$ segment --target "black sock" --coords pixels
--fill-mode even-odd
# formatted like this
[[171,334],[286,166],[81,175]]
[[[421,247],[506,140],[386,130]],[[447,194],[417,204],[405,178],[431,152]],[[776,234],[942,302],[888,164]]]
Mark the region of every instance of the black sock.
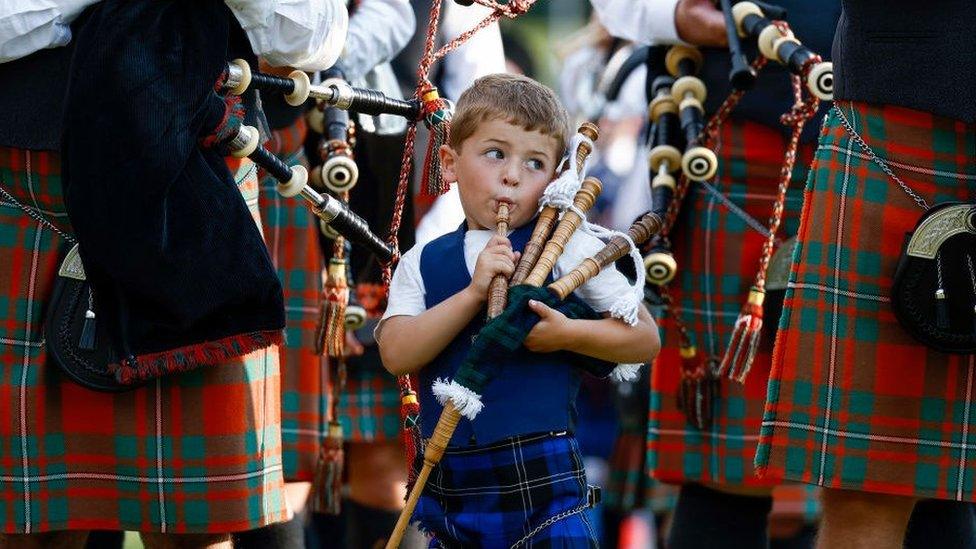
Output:
[[[337,515],[323,513],[309,512],[310,520],[305,532],[306,547],[311,548],[317,548],[332,547],[340,549],[347,547],[346,540],[345,508],[343,507],[341,514]],[[343,506],[346,504],[344,500]]]
[[305,543],[303,525],[303,515],[297,513],[290,521],[268,525],[257,529],[233,534],[233,546],[237,549],[305,549]]
[[117,531],[95,530],[89,533],[86,543],[85,549],[122,549],[124,542],[124,531]]
[[602,546],[612,549],[618,548],[621,524],[629,515],[626,511],[608,506],[604,506],[603,513],[603,539],[600,541]]
[[695,484],[682,485],[673,516],[668,545],[669,549],[719,549],[723,548],[766,549],[768,545],[768,515],[772,506],[772,498],[728,494]]
[[816,524],[805,524],[801,529],[792,536],[788,538],[770,539],[770,549],[812,549],[815,545],[817,530]]
[[363,505],[345,498],[342,503],[343,509],[343,514],[346,518],[346,547],[358,549],[371,549],[375,547],[383,547],[394,528],[399,515],[399,512],[378,509]]
[[941,500],[924,500],[916,504],[910,519],[906,533],[904,546],[908,549],[917,549],[933,547],[960,548],[976,548],[976,509],[972,503]]

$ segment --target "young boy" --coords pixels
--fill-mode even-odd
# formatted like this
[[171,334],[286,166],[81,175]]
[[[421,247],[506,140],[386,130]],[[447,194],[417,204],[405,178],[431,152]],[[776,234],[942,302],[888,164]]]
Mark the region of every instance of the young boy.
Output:
[[[391,284],[388,308],[376,332],[384,365],[392,374],[418,373],[423,437],[430,437],[442,408],[430,390],[434,379],[452,377],[484,322],[488,286],[495,274],[510,276],[533,227],[539,199],[553,177],[567,139],[568,117],[552,90],[525,77],[497,73],[478,79],[458,100],[449,143],[439,150],[445,182],[457,182],[466,220],[458,230],[404,253]],[[434,470],[413,516],[442,546],[508,547],[519,542],[552,542],[561,547],[594,547],[597,542],[582,511],[587,507],[587,485],[573,431],[580,372],[556,359],[552,351],[567,350],[618,363],[648,363],[660,348],[656,325],[642,307],[636,327],[614,319],[572,320],[539,302],[529,304],[541,318],[519,350],[482,394],[483,410],[474,420],[461,419],[440,465]],[[578,290],[576,294],[597,311],[607,311],[620,294],[629,290],[627,279],[611,267]],[[554,277],[566,273],[604,245],[598,239],[578,232],[570,241],[554,269]],[[513,231],[508,238],[493,235],[498,204],[508,203]]]

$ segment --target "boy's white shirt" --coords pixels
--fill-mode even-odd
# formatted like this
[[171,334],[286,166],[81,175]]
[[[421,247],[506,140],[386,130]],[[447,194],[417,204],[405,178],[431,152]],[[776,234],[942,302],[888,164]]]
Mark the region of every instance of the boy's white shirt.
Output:
[[[427,310],[425,302],[426,289],[420,270],[420,257],[426,244],[420,244],[412,248],[402,256],[391,281],[387,308],[376,330],[378,333],[386,319],[397,316],[416,316]],[[632,290],[629,282],[615,267],[611,266],[602,270],[599,274],[574,292],[580,298],[598,312],[607,312],[622,294]],[[605,243],[594,236],[577,231],[568,242],[553,271],[554,279],[562,276],[574,269],[585,259],[592,256],[604,247]],[[494,230],[469,230],[465,232],[464,247],[465,263],[469,274],[473,274],[478,256],[494,234]]]

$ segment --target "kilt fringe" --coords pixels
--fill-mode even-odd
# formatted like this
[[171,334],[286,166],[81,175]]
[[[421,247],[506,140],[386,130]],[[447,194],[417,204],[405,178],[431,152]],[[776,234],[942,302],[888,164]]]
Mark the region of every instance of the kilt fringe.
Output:
[[109,369],[121,384],[133,384],[169,374],[188,371],[246,355],[252,352],[276,345],[281,345],[283,341],[283,334],[281,330],[270,330],[232,336],[215,341],[211,341],[162,352],[138,356],[131,360],[124,360],[117,364],[110,364]]

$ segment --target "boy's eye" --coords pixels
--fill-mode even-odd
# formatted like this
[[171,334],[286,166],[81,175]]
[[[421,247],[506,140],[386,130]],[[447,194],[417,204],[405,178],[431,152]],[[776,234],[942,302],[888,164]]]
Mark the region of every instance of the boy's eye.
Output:
[[504,153],[498,149],[492,149],[486,150],[485,155],[489,158],[496,159],[500,159],[504,158]]
[[545,167],[543,161],[536,159],[531,159],[526,162],[530,168],[534,170],[541,170]]

